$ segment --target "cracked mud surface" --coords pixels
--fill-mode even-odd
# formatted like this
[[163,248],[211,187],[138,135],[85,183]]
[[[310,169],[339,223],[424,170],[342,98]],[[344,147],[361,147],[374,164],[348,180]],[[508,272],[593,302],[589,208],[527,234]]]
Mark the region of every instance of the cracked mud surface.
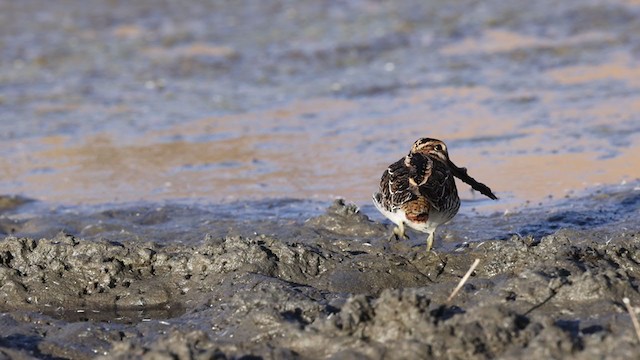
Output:
[[[13,222],[14,233],[0,242],[0,354],[10,357],[79,358],[128,358],[166,356],[185,358],[239,358],[250,355],[266,358],[411,358],[419,357],[485,359],[499,357],[561,358],[629,358],[637,354],[638,342],[621,298],[628,297],[632,304],[640,305],[640,223],[640,193],[631,186],[561,203],[553,215],[542,209],[504,216],[464,218],[442,228],[435,246],[438,253],[425,253],[422,236],[414,233],[411,241],[387,243],[390,227],[369,219],[363,210],[338,200],[323,213],[304,221],[289,221],[276,225],[268,221],[251,223],[252,235],[235,235],[229,219],[216,222],[212,212],[176,205],[165,205],[166,213],[186,213],[190,219],[210,219],[202,228],[193,227],[197,240],[153,241],[153,237],[170,217],[138,227],[145,207],[105,210],[91,214],[51,214],[38,217],[39,234],[66,221],[66,231],[42,238],[28,237],[36,218]],[[481,229],[507,223],[555,223],[563,218],[563,229],[547,228],[547,234],[461,242],[451,236],[475,236],[457,223]],[[481,263],[459,294],[448,304],[446,299],[475,258]],[[104,231],[85,237],[79,235],[89,222],[101,223]],[[589,210],[595,202],[617,210],[598,215],[600,210]],[[230,231],[222,236],[203,230],[219,228],[224,222]],[[105,213],[122,215],[106,221]],[[585,224],[580,218],[602,219]],[[158,213],[158,206],[146,210]]]

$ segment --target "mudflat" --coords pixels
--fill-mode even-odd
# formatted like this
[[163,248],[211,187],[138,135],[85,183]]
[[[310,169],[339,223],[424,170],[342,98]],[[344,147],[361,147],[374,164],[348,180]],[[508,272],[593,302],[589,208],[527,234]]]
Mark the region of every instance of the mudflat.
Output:
[[[518,214],[464,217],[442,228],[434,252],[425,252],[424,236],[413,233],[411,241],[388,241],[391,228],[369,218],[373,207],[362,209],[339,200],[308,220],[263,220],[266,203],[244,204],[246,221],[225,217],[229,209],[195,207],[188,205],[139,206],[82,214],[55,213],[1,224],[3,231],[44,236],[8,236],[0,242],[0,353],[11,358],[94,358],[176,357],[181,358],[389,358],[485,358],[508,357],[565,358],[634,358],[639,340],[621,299],[628,298],[632,304],[640,304],[638,281],[640,274],[640,192],[635,183],[560,203],[554,211],[537,207]],[[481,262],[454,299],[446,300],[476,258]],[[309,206],[309,202],[270,202],[270,211],[297,206]],[[190,221],[190,232],[172,232],[180,222]],[[490,227],[501,235],[485,239],[481,235]],[[521,230],[536,234],[525,236],[517,235]]]
[[[637,311],[640,306],[640,175],[637,164],[640,151],[640,37],[640,6],[636,0],[498,1],[280,1],[69,1],[0,0],[0,190],[0,246],[0,359],[81,359],[85,358],[350,359],[637,358],[640,343],[623,298]],[[405,155],[413,141],[424,136],[445,140],[453,160],[495,191],[501,201],[483,201],[459,183],[462,207],[452,222],[438,229],[433,252],[425,252],[425,235],[412,232],[408,241],[388,241],[391,228],[369,201],[386,166]],[[480,262],[456,296],[447,300],[475,260]]]

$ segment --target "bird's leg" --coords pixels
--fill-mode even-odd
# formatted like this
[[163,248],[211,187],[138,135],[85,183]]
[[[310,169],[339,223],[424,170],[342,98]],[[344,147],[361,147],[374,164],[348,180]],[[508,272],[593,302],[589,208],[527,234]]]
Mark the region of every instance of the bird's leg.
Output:
[[[429,235],[427,238],[427,248],[426,250],[427,254],[430,252],[434,254],[440,261],[445,267],[447,263],[446,260],[441,257],[436,251],[432,249],[433,242],[435,235],[435,229],[433,232],[429,233]],[[442,268],[442,271],[444,271],[444,268]],[[439,276],[442,272],[440,272]]]
[[398,234],[402,239],[409,240],[409,236],[406,234],[406,230],[404,226],[404,222],[401,222],[399,228],[399,234]]
[[409,239],[409,238],[406,234],[405,228],[403,222],[399,222],[401,223],[396,226],[398,227],[394,227],[393,232],[389,240],[393,239],[394,237],[397,242],[400,238],[405,239]]
[[435,230],[434,232],[430,232],[428,237],[427,240],[427,245],[426,250],[427,252],[431,251],[433,243],[434,237]]

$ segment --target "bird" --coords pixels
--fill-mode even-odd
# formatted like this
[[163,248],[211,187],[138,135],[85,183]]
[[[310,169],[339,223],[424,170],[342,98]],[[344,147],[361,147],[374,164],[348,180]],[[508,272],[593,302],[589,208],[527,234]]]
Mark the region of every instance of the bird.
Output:
[[458,212],[460,205],[460,201],[454,178],[458,178],[482,194],[494,200],[498,199],[489,187],[468,175],[466,168],[457,166],[450,160],[446,144],[441,140],[425,137],[415,141],[407,155],[392,164],[383,172],[379,186],[379,191],[373,194],[373,202],[375,206],[382,214],[396,225],[389,239],[408,239],[406,232],[406,227],[428,234],[426,252],[431,251],[433,244],[435,232],[438,226],[451,220]]

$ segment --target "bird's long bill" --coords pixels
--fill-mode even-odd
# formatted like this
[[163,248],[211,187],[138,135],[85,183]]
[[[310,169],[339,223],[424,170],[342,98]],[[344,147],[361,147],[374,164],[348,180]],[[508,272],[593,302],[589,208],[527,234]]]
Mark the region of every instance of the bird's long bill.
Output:
[[449,159],[449,165],[452,171],[452,174],[459,179],[469,185],[475,190],[488,197],[494,200],[497,200],[497,197],[488,186],[475,180],[475,179],[468,175],[466,168],[462,167],[462,168],[458,167]]

